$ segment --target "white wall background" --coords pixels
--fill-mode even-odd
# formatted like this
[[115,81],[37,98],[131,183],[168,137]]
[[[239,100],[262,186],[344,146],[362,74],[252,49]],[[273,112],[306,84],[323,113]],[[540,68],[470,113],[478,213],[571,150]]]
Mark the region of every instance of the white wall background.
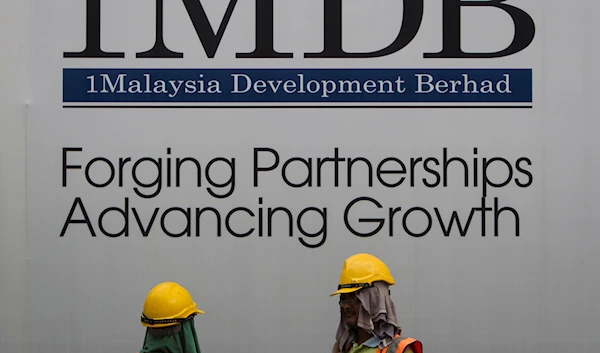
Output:
[[27,261],[26,236],[26,120],[28,98],[27,83],[27,66],[29,43],[30,18],[28,15],[29,1],[5,1],[0,3],[0,46],[3,48],[0,63],[0,237],[0,352],[30,352],[28,344],[31,340],[30,331],[27,324],[27,317],[32,314],[28,311],[26,272]]
[[[271,128],[237,140],[238,144],[228,144],[223,136],[200,135],[214,140],[198,140],[198,128],[209,125],[217,132],[237,117],[218,112],[199,123],[194,111],[166,118],[168,112],[144,112],[143,122],[101,112],[66,112],[57,107],[60,91],[43,94],[33,88],[29,53],[42,47],[42,27],[32,27],[28,0],[0,4],[0,36],[3,49],[0,91],[0,352],[54,353],[73,352],[136,352],[144,332],[137,322],[145,293],[154,284],[167,279],[184,282],[207,314],[196,319],[203,352],[240,350],[267,353],[283,350],[329,352],[337,322],[335,300],[326,296],[334,288],[343,257],[366,249],[388,260],[401,284],[392,291],[407,333],[423,340],[427,352],[451,353],[552,352],[597,353],[600,349],[600,282],[598,274],[600,241],[596,224],[600,208],[600,151],[596,141],[600,128],[596,83],[599,79],[597,34],[600,3],[589,1],[567,4],[561,1],[530,1],[528,10],[535,9],[537,29],[534,57],[535,113],[515,111],[511,117],[497,120],[482,118],[483,112],[466,113],[454,122],[434,112],[413,112],[405,119],[416,129],[402,132],[389,129],[390,117],[381,112],[369,117],[379,125],[362,124],[362,132],[382,135],[389,145],[356,144],[358,134],[350,130],[332,142],[326,132],[314,133],[309,126],[323,121],[324,117],[294,115],[295,121],[282,121],[280,112],[268,112],[252,121]],[[213,239],[200,248],[194,238],[183,244],[160,236],[151,241],[77,238],[58,239],[56,234],[75,194],[95,200],[97,209],[123,199],[118,191],[104,195],[83,188],[60,191],[59,146],[82,144],[100,154],[114,155],[162,150],[167,143],[189,152],[205,149],[204,157],[219,153],[236,155],[241,160],[254,144],[277,146],[292,154],[308,135],[317,144],[296,154],[305,155],[329,152],[329,146],[340,145],[345,150],[365,154],[369,147],[373,156],[387,155],[396,138],[437,137],[418,147],[435,154],[439,146],[450,145],[468,152],[472,145],[484,146],[494,153],[513,156],[523,152],[535,159],[535,185],[521,195],[507,197],[524,208],[524,238],[447,240],[433,237],[416,241],[407,240],[404,247],[383,238],[349,242],[334,227],[326,247],[312,251],[301,248],[296,239],[235,240]],[[47,77],[59,78],[59,51],[76,49],[83,32],[64,38],[59,49],[35,69],[53,68]],[[435,196],[432,201],[419,201],[420,193],[410,194],[416,204],[466,205],[458,188]],[[319,192],[278,194],[282,189],[262,193],[284,205],[290,194],[303,201],[326,205]],[[329,125],[361,126],[362,118],[333,113],[326,118]],[[139,131],[135,143],[116,144],[84,132],[90,129],[105,136],[130,138],[131,131]],[[33,116],[30,127],[30,176],[26,175],[26,122]],[[452,139],[464,132],[460,124],[470,125],[472,139],[465,145]],[[184,192],[161,201],[157,205],[183,202],[187,198]],[[26,180],[35,181],[28,186],[32,202],[27,205],[31,217],[26,224]],[[287,141],[270,136],[272,132],[290,133],[295,136]],[[408,142],[397,142],[398,150],[418,149]],[[34,81],[41,87],[59,86],[58,81]],[[329,191],[332,198],[359,194]],[[176,255],[185,254],[185,262],[168,262]],[[116,2],[107,2],[106,8],[115,11]],[[370,193],[385,199],[385,190]],[[254,193],[242,201],[256,202]],[[425,124],[436,123],[437,128],[428,129]],[[239,127],[241,133],[254,124]],[[55,6],[38,2],[35,6]],[[51,115],[56,121],[44,122]]]

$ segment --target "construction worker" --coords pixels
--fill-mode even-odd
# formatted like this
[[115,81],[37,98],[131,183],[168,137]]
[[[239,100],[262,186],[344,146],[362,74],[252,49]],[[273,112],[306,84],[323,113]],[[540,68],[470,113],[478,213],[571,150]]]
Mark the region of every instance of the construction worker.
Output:
[[401,328],[397,320],[395,307],[390,297],[390,286],[395,284],[394,279],[385,263],[373,255],[367,254],[356,254],[346,259],[341,272],[338,288],[331,296],[340,295],[339,303],[341,316],[332,353],[422,353],[422,345],[420,341],[410,337],[401,336]]
[[198,314],[204,314],[204,311],[198,309],[189,292],[177,283],[173,282],[163,282],[151,289],[145,300],[140,324],[147,327],[143,347],[138,353],[201,353],[194,324],[194,316]]

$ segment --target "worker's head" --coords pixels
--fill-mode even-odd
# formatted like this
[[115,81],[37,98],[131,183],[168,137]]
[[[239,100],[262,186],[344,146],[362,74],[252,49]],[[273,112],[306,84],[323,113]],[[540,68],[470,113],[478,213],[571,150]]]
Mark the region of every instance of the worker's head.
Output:
[[163,282],[151,289],[145,300],[140,323],[147,328],[143,348],[140,353],[164,352],[175,353],[200,353],[200,350],[194,325],[194,316],[205,312],[198,309],[190,294],[185,288],[174,282]]
[[[368,254],[355,254],[345,260],[340,276],[337,290],[330,296],[340,295],[340,308],[343,322],[350,327],[355,329],[358,328],[359,317],[363,310],[363,316],[369,316],[375,313],[370,312],[372,303],[365,303],[365,301],[378,302],[382,303],[389,300],[389,286],[395,284],[394,280],[386,264],[375,256]],[[363,295],[365,291],[369,292]],[[383,296],[387,298],[378,298]]]

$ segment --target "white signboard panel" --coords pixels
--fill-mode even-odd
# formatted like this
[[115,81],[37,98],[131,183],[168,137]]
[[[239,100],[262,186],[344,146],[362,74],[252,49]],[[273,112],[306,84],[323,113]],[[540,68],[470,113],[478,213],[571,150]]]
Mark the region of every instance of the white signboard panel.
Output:
[[[67,0],[32,4],[27,76],[31,103],[26,115],[26,242],[17,257],[26,267],[26,277],[18,282],[26,296],[12,300],[25,310],[27,331],[0,343],[0,347],[32,352],[136,352],[141,349],[145,330],[139,323],[144,297],[158,282],[175,281],[187,288],[205,314],[195,319],[201,351],[298,352],[330,352],[340,317],[337,299],[328,295],[336,289],[344,259],[356,253],[371,253],[386,262],[397,282],[391,292],[404,333],[422,341],[425,352],[497,353],[504,352],[600,352],[597,241],[594,219],[600,169],[594,140],[598,127],[593,92],[598,70],[593,64],[596,5],[550,1],[379,0],[375,1],[206,0],[156,1]],[[2,319],[0,332],[11,325]]]

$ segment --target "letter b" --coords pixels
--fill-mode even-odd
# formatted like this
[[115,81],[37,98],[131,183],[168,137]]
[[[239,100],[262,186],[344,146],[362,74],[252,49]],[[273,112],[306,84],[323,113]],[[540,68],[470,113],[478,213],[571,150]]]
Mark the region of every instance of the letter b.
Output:
[[[437,53],[428,53],[424,54],[424,58],[494,58],[508,56],[523,50],[532,42],[535,34],[535,25],[533,19],[524,11],[516,7],[510,5],[504,4],[505,0],[474,1],[458,0],[444,0],[443,5],[443,49]],[[510,15],[514,23],[514,35],[512,43],[506,49],[492,53],[466,53],[461,50],[461,6],[468,6],[495,7],[503,10]]]

